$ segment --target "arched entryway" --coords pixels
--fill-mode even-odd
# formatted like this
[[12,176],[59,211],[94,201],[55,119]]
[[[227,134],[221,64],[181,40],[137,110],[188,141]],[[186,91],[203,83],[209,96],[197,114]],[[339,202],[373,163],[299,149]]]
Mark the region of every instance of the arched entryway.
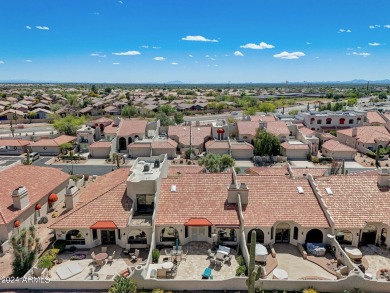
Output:
[[147,237],[145,232],[139,229],[133,229],[135,230],[131,230],[128,235],[128,244],[147,244]]
[[133,142],[132,137],[129,137],[128,140],[128,144],[131,144]]
[[119,139],[119,150],[126,150],[127,145],[126,143],[126,139],[122,137],[120,138]]
[[78,230],[71,230],[66,233],[66,245],[85,245],[85,238],[83,234]]
[[167,227],[162,229],[161,234],[160,241],[163,242],[176,242],[176,239],[179,239],[179,234],[178,230],[172,227]]
[[252,231],[255,231],[256,233],[256,243],[264,243],[264,232],[260,229],[253,229],[249,231],[247,237],[247,244],[249,244],[251,243],[251,239]]
[[372,244],[376,244],[376,240],[377,228],[375,225],[367,225],[362,231],[361,240],[361,244],[364,245]]
[[348,230],[344,230],[336,233],[336,239],[339,243],[341,245],[352,245],[353,241],[353,234]]
[[323,232],[318,229],[313,229],[307,232],[306,237],[305,243],[322,243],[323,241]]
[[275,243],[290,243],[290,225],[287,223],[280,223],[276,226],[275,233]]

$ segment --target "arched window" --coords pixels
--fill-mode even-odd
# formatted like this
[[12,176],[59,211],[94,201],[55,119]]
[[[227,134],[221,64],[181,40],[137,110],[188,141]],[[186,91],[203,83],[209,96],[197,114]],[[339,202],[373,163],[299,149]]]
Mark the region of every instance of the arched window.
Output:
[[357,124],[360,124],[361,122],[361,118],[359,116],[357,119]]
[[298,227],[294,227],[293,235],[293,239],[296,240],[298,240],[298,234],[299,232]]
[[248,232],[247,241],[247,243],[251,243],[251,239],[252,231],[255,231],[256,233],[256,243],[264,243],[264,232],[260,229],[253,229]]
[[326,124],[331,124],[332,120],[332,118],[327,118],[326,120]]
[[322,124],[322,120],[320,119],[318,119],[317,122],[317,124]]
[[130,233],[128,235],[128,244],[147,244],[147,237],[145,232],[141,230],[137,229],[130,231]]
[[345,123],[345,118],[340,118],[339,120],[339,124],[344,125]]
[[313,124],[315,120],[315,118],[311,118],[310,120],[310,124]]
[[354,124],[354,119],[349,119],[349,124]]
[[66,233],[66,245],[85,245],[85,238],[83,234],[78,230],[71,230]]
[[353,238],[353,234],[348,230],[344,230],[339,232],[336,234],[336,239],[339,243],[341,245],[352,245]]
[[178,229],[176,229],[172,227],[167,227],[163,229],[162,229],[161,233],[161,237],[160,238],[161,242],[174,242],[179,238],[179,234],[177,230]]
[[323,241],[323,232],[318,229],[313,229],[309,231],[308,232],[306,235],[306,243],[322,243]]

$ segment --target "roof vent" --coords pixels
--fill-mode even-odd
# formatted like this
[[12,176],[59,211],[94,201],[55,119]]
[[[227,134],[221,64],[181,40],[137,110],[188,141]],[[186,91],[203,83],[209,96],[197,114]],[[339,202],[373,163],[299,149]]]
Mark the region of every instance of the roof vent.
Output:
[[144,167],[143,172],[149,172],[150,170],[150,165],[149,164],[145,164]]
[[304,191],[302,187],[300,186],[298,186],[297,189],[299,194],[304,194]]
[[325,188],[325,189],[328,195],[334,195],[334,194],[330,187],[329,187]]
[[176,192],[176,185],[171,185],[171,192]]

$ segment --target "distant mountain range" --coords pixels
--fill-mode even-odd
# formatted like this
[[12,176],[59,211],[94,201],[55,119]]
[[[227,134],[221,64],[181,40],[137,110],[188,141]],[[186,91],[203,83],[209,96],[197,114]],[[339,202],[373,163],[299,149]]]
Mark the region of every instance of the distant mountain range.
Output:
[[[78,82],[67,82],[43,80],[38,80],[16,79],[12,79],[10,80],[0,80],[0,83],[26,84],[88,84],[140,84],[140,85],[144,84],[171,85],[178,85],[195,84],[199,83],[186,83],[179,80],[175,80],[166,82],[158,82],[136,83],[114,83]],[[390,79],[376,80],[353,79],[349,81],[317,81],[313,82],[291,81],[287,83],[290,84],[298,84],[302,85],[311,84],[341,84],[345,85],[352,84],[367,84],[368,82],[371,84],[390,84]],[[248,84],[253,85],[270,85],[274,84],[276,85],[287,84],[286,82],[274,83],[268,82],[258,82],[236,83],[233,82],[229,85],[243,85]],[[220,83],[203,83],[201,84],[218,85],[223,85],[228,83],[222,82]]]

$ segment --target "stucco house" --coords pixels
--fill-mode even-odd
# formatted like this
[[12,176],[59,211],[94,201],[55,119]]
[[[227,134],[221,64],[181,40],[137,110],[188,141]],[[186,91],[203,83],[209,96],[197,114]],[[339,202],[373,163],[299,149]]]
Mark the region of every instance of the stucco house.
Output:
[[90,154],[92,158],[108,158],[110,155],[112,142],[110,141],[98,141],[89,145],[88,148],[89,154]]
[[77,137],[65,135],[62,135],[58,137],[53,139],[42,139],[30,144],[30,147],[32,152],[37,152],[41,155],[56,155],[60,154],[60,146],[65,143],[71,143],[71,144],[75,143]]
[[355,156],[356,156],[357,150],[342,143],[341,142],[334,139],[330,139],[325,142],[322,146],[322,153],[324,157],[330,157],[336,160],[354,160]]
[[23,154],[27,152],[28,147],[32,142],[27,140],[17,139],[0,139],[0,155],[19,155]]
[[309,146],[308,145],[296,140],[292,140],[284,142],[280,145],[281,154],[287,157],[288,160],[306,160],[308,155],[309,154],[310,154]]

